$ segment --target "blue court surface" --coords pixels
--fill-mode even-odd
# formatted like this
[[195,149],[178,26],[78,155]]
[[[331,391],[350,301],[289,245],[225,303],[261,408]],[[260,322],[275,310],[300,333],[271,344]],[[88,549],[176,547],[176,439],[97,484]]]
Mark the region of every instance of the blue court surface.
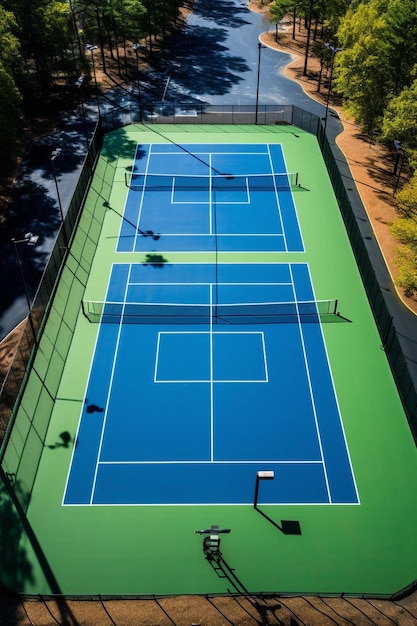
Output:
[[293,198],[293,189],[296,182],[295,174],[287,171],[281,144],[212,144],[154,144],[138,146],[132,171],[126,173],[126,183],[129,187],[119,238],[118,252],[171,250],[250,251],[302,252],[304,248]]
[[[105,302],[101,308],[98,335],[64,497],[65,505],[123,505],[252,504],[256,472],[274,470],[276,479],[263,485],[259,503],[334,504],[358,504],[358,497],[339,411],[319,315],[306,314],[305,303],[314,303],[314,295],[307,263],[245,264],[167,264],[162,267],[138,263],[115,263],[112,269]],[[148,323],[147,307],[151,307],[153,323]],[[217,316],[218,306],[225,315]],[[272,304],[274,315],[269,317]]]

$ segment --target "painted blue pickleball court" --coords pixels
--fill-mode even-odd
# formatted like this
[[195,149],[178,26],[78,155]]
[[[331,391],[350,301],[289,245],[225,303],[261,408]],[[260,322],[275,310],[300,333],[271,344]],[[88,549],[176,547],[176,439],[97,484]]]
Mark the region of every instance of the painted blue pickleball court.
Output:
[[278,144],[190,144],[180,146],[175,144],[150,144],[137,146],[133,169],[125,174],[129,187],[117,248],[118,252],[202,250],[211,251],[257,251],[302,252],[304,248],[293,198],[293,174],[287,172],[282,146]]
[[[123,505],[252,504],[257,471],[274,470],[275,480],[263,483],[259,503],[334,504],[355,504],[358,498],[319,317],[298,315],[298,303],[315,300],[307,263],[247,264],[166,264],[162,267],[137,263],[117,263],[113,265],[105,302],[120,306],[119,320],[112,314],[107,318],[104,306],[64,496],[65,505]],[[258,323],[256,313],[250,323],[232,323],[212,317],[203,322],[198,316],[190,321],[190,308],[203,306],[214,312],[216,306],[253,306],[268,303],[295,303],[295,314],[269,323]],[[143,323],[142,315],[147,306],[170,310],[177,306],[177,316],[168,323]],[[131,316],[137,306],[137,320]]]

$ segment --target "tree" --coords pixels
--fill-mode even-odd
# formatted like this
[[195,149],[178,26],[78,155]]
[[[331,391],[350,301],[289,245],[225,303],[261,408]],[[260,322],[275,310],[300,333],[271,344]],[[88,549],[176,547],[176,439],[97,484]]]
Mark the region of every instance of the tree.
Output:
[[370,0],[366,3],[360,3],[356,9],[349,8],[341,23],[337,35],[342,50],[337,56],[334,85],[337,90],[344,96],[347,109],[351,112],[357,122],[363,125],[365,131],[371,133],[380,126],[384,110],[392,90],[393,78],[390,62],[390,48],[387,38],[388,27],[385,12],[388,0]]
[[0,153],[0,168],[2,173],[6,173],[12,162],[11,156],[13,152],[15,142],[21,113],[20,109],[22,98],[11,75],[0,64],[0,135],[2,139],[2,149]]
[[318,80],[317,92],[320,92],[322,80],[323,70],[326,69],[328,70],[332,63],[333,59],[333,53],[330,48],[321,42],[314,42],[312,46],[312,53],[315,57],[319,59],[320,63],[320,70]]
[[[417,170],[417,78],[409,87],[405,87],[401,93],[390,101],[384,113],[382,124],[382,130],[381,139],[385,142],[390,143],[395,140],[399,140],[406,154],[409,164],[413,170]],[[417,64],[414,71],[417,76]]]
[[412,70],[417,62],[417,8],[415,0],[390,0],[386,11],[387,31],[386,35],[389,46],[390,62],[393,79],[393,94],[396,95],[406,86],[410,86]]
[[67,2],[56,0],[5,0],[3,6],[14,13],[19,30],[19,37],[22,55],[25,61],[27,82],[34,81],[46,91],[51,83],[53,72],[60,69],[66,60],[68,47],[72,36],[69,29],[69,7]]
[[391,99],[399,94],[403,88],[409,86],[412,81],[412,69],[417,62],[417,10],[415,0],[369,0],[365,2],[352,3],[341,22],[337,34],[343,52],[339,55],[335,80],[336,87],[343,95],[348,108],[358,122],[364,126],[365,131],[379,130],[384,114],[385,109]]
[[308,57],[309,57],[312,29],[313,18],[318,14],[320,8],[320,4],[318,0],[301,0],[297,4],[300,12],[304,14],[305,25],[307,30],[307,37],[305,51],[305,57],[303,71],[303,75],[307,75]]
[[275,31],[275,38],[278,42],[278,24],[289,12],[293,10],[295,5],[294,1],[288,0],[273,0],[269,6],[269,20],[276,26]]
[[417,170],[410,179],[396,195],[396,205],[401,217],[394,221],[391,227],[391,231],[394,236],[401,244],[397,251],[397,262],[399,271],[397,282],[405,291],[405,295],[410,297],[417,293]]
[[417,172],[415,172],[410,179],[396,195],[396,206],[398,210],[402,215],[402,217],[412,221],[417,224]]
[[17,22],[13,14],[0,6],[0,38],[1,60],[3,68],[11,74],[15,79],[21,73],[23,66],[23,61],[21,56],[19,39],[16,35],[18,29]]
[[351,0],[325,0],[322,8],[323,16],[323,24],[326,35],[329,40],[333,40],[338,29],[341,21],[345,14],[351,4]]

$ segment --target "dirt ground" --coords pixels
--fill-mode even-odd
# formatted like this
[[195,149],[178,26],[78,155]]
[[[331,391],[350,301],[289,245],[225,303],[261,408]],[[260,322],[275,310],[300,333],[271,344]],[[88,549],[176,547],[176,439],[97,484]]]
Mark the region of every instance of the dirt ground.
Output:
[[61,598],[55,599],[15,599],[2,595],[0,590],[0,623],[4,626],[131,626],[321,626],[415,626],[417,622],[417,602],[413,595],[399,601],[387,601],[375,599],[335,598],[313,596],[279,597],[229,596],[181,596],[160,598],[112,600],[100,597],[94,599],[74,600]]
[[[305,626],[413,626],[417,625],[417,598],[415,593],[398,600],[365,599],[344,597],[332,598],[313,596],[278,597],[232,597],[186,596],[163,598],[109,600],[99,597],[81,600],[65,599],[19,598],[0,589],[0,626],[134,626],[254,626],[258,625]],[[346,156],[385,259],[394,279],[396,275],[395,254],[396,243],[390,234],[388,226],[397,215],[392,200],[395,181],[392,174],[392,157],[384,147],[370,142],[361,135],[360,128],[342,111],[340,99],[332,95],[329,102],[331,107],[337,110],[344,125],[344,131],[338,138],[338,144]],[[288,77],[299,82],[308,94],[325,103],[328,93],[317,94],[318,61],[309,59],[308,76],[303,76],[303,34],[297,31],[297,42],[292,41],[290,32],[280,33],[280,43],[276,44],[274,28],[260,36],[264,44],[292,54],[294,58],[286,70]],[[6,340],[0,343],[0,376],[7,368],[22,330],[21,324]],[[114,86],[114,81],[107,75],[98,74],[98,81],[103,89]],[[403,298],[408,306],[417,313],[417,300]],[[249,6],[258,11],[256,6]]]

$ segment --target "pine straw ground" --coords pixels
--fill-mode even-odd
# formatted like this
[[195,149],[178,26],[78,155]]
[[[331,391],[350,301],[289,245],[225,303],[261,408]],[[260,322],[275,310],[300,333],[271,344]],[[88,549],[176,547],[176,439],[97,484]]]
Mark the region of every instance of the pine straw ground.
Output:
[[[101,598],[78,600],[60,598],[51,600],[38,598],[30,599],[18,598],[0,588],[0,626],[145,626],[254,626],[258,625],[305,626],[415,626],[417,622],[417,597],[415,593],[398,600],[347,598],[330,598],[315,596],[273,597],[266,598],[246,597],[179,596],[166,598],[105,600]],[[371,142],[361,134],[360,128],[342,111],[340,99],[331,94],[330,106],[336,109],[344,125],[344,131],[338,138],[338,145],[345,154],[387,264],[395,280],[398,270],[395,263],[396,243],[389,231],[389,224],[397,217],[393,201],[394,180],[392,156],[385,147]],[[291,53],[292,60],[286,71],[288,77],[299,82],[308,94],[325,104],[328,92],[317,94],[318,61],[309,59],[307,76],[303,76],[305,33],[298,29],[295,43],[291,37],[291,32],[279,32],[279,45],[275,41],[275,32],[264,32],[261,38],[263,44]],[[12,356],[21,331],[19,326],[0,346],[0,370],[6,366]],[[408,298],[399,290],[399,294],[410,308],[417,313],[417,300]],[[252,10],[262,10],[257,6],[249,5]]]
[[395,624],[402,626],[414,626],[417,622],[417,604],[412,596],[400,601],[392,602],[373,599],[309,597],[305,596],[264,598],[242,597],[183,596],[137,600],[63,600],[12,600],[0,597],[0,623],[4,626],[53,626],[58,624],[64,626],[255,626],[391,626]]

